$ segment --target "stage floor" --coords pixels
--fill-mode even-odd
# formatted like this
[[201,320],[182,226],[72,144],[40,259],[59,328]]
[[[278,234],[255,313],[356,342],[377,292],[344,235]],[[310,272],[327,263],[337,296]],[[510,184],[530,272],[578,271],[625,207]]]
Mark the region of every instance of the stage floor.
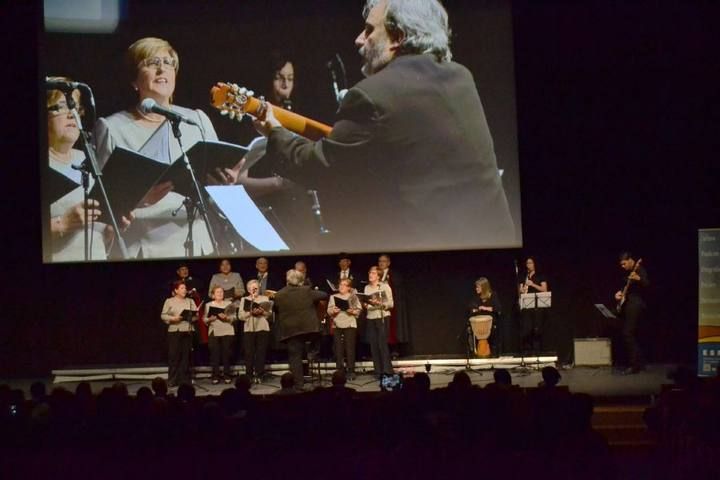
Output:
[[[663,384],[671,384],[668,374],[676,369],[678,365],[662,364],[653,364],[638,374],[625,376],[617,374],[609,367],[578,367],[561,371],[562,378],[559,384],[567,386],[572,393],[587,393],[599,399],[607,399],[608,401],[633,398],[645,402],[649,401],[651,396],[659,394]],[[46,378],[0,379],[0,384],[8,384],[13,388],[24,390],[28,398],[30,385],[35,381],[42,381],[46,383],[49,391],[58,386],[74,391],[78,381],[66,381],[54,384],[52,376]],[[126,384],[129,392],[134,395],[140,387],[150,386],[151,378],[141,379],[99,379],[90,381],[93,391],[97,393],[119,381]],[[434,365],[430,371],[431,389],[447,387],[455,372],[466,369],[458,366],[446,367]],[[539,371],[535,367],[525,371],[516,368],[510,370],[513,383],[525,388],[537,386],[542,379]],[[225,384],[213,385],[208,377],[203,374],[195,380],[195,384],[197,395],[218,395],[225,389],[231,386]],[[373,375],[362,374],[346,385],[362,392],[379,392],[379,384]],[[252,394],[269,395],[280,389],[280,378],[278,374],[272,374],[264,383],[252,386]],[[483,386],[493,381],[493,371],[489,369],[477,369],[468,371],[473,384]],[[323,387],[330,384],[331,370],[323,374]],[[317,379],[312,383],[308,380],[307,385],[319,386]]]

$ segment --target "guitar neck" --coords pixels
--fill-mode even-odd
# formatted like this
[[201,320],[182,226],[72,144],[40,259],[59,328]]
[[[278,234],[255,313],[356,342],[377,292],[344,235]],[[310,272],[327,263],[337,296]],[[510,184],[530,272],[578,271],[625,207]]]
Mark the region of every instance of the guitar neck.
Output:
[[[331,126],[322,123],[273,105],[272,108],[275,118],[287,129],[312,140],[318,140],[328,136],[332,130]],[[256,98],[249,98],[246,108],[247,112],[251,114],[256,114],[261,107],[261,102]]]

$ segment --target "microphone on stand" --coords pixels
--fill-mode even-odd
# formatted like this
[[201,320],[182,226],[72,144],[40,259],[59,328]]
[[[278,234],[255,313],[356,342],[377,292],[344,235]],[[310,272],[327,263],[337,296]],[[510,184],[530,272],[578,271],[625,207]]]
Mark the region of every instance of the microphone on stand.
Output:
[[336,60],[341,70],[344,85],[346,83],[343,63],[339,54],[336,54],[334,59],[327,62],[327,68],[329,69],[332,80],[333,91],[335,95],[336,101],[339,105],[342,101],[348,90],[347,88],[340,88],[339,85],[337,75],[333,64],[335,59]]
[[68,81],[54,80],[49,77],[46,77],[45,82],[45,88],[49,90],[59,90],[65,92],[70,92],[77,89],[89,90],[89,86],[85,83]]
[[174,122],[182,122],[199,127],[198,123],[194,120],[187,117],[179,113],[161,106],[152,98],[145,98],[140,104],[140,109],[144,114],[155,113],[164,116]]

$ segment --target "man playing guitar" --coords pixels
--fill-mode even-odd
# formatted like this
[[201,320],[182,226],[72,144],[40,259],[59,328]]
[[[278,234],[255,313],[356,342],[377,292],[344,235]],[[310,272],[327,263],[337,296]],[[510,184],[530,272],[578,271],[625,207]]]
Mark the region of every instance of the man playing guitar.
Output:
[[618,312],[622,318],[621,335],[627,362],[627,367],[621,372],[625,374],[635,374],[643,369],[643,361],[637,338],[638,325],[647,308],[644,298],[650,283],[645,269],[642,265],[642,259],[636,260],[631,252],[625,251],[619,255],[619,265],[628,274],[624,279],[625,285],[623,290],[618,290],[615,294]]

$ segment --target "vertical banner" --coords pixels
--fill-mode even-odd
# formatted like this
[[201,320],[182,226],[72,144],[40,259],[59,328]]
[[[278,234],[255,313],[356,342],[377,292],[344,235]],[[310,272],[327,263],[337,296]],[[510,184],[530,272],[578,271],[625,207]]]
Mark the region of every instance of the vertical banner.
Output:
[[698,231],[699,249],[699,296],[698,365],[698,376],[714,376],[720,359],[720,228],[715,229],[702,229]]

